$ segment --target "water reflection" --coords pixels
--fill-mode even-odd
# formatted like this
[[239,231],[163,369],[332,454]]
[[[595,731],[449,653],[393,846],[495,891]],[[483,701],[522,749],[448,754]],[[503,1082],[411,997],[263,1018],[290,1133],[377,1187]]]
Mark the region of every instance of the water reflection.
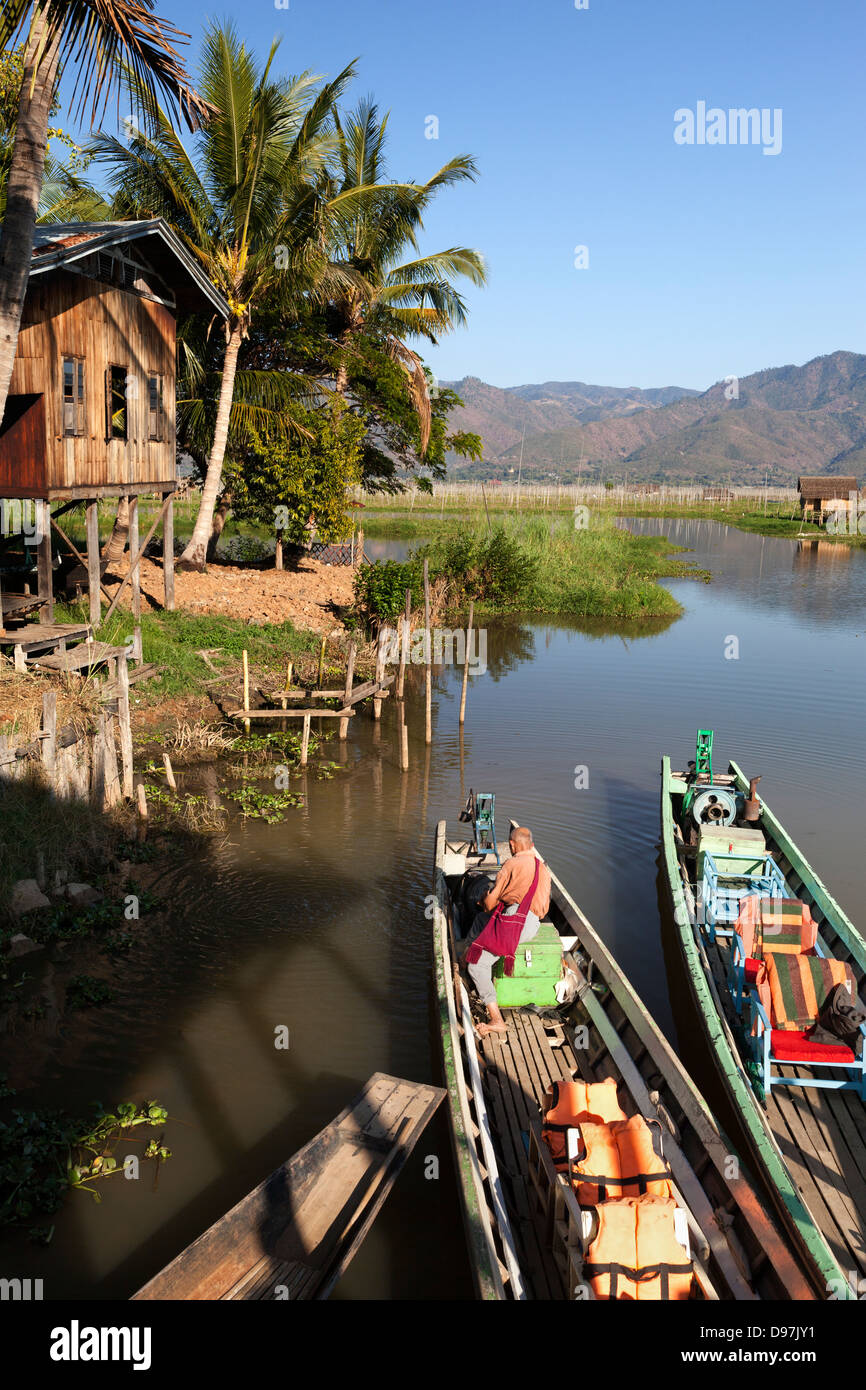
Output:
[[[437,1046],[432,1029],[430,940],[422,905],[430,890],[433,828],[443,816],[453,822],[469,788],[495,792],[499,834],[513,817],[532,826],[541,849],[609,945],[663,1027],[676,1037],[661,929],[656,894],[660,756],[690,757],[697,727],[715,727],[717,754],[765,776],[760,788],[856,924],[863,925],[862,796],[866,778],[862,693],[866,679],[866,553],[847,551],[845,561],[708,522],[635,522],[636,529],[669,534],[715,575],[711,585],[669,580],[686,613],[659,633],[590,631],[576,620],[526,617],[488,625],[488,672],[470,675],[466,726],[457,725],[462,671],[448,665],[435,672],[432,748],[424,744],[423,673],[410,669],[406,705],[411,769],[401,773],[396,702],[385,700],[381,725],[359,713],[343,746],[333,737],[325,750],[343,769],[327,782],[306,774],[306,807],[282,825],[238,821],[200,862],[180,861],[160,886],[167,917],[115,971],[116,999],[104,1009],[65,1019],[62,1035],[34,1039],[31,1051],[45,1060],[45,1080],[37,1097],[25,1087],[19,1103],[86,1108],[91,1101],[157,1097],[178,1121],[170,1137],[175,1154],[158,1179],[107,1181],[101,1207],[75,1193],[59,1216],[52,1246],[3,1248],[0,1266],[46,1280],[46,1296],[124,1297],[331,1119],[372,1071],[379,1069],[421,1080],[438,1080]],[[443,1115],[422,1141],[336,1296],[341,1297],[466,1297],[470,1288]],[[424,1155],[440,1156],[440,1182],[423,1179]],[[274,1049],[274,1028],[290,1028],[290,1050]],[[211,766],[201,780],[215,796],[219,771]],[[679,1052],[688,1065],[692,1043],[684,1031]],[[725,656],[736,635],[738,658]],[[91,973],[112,973],[97,959]]]

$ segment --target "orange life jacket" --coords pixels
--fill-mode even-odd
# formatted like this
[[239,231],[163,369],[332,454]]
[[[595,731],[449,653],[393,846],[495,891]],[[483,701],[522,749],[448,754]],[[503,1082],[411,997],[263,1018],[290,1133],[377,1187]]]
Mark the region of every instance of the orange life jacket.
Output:
[[674,1225],[675,1203],[672,1198],[647,1197],[609,1201],[597,1207],[599,1231],[589,1247],[583,1272],[598,1299],[647,1301],[684,1300],[690,1297],[693,1281],[693,1268],[675,1234]]
[[616,1079],[611,1077],[602,1082],[589,1083],[579,1080],[553,1082],[546,1098],[548,1107],[544,1115],[542,1136],[550,1151],[557,1169],[564,1169],[566,1165],[565,1132],[584,1121],[599,1124],[626,1119],[618,1103]]
[[581,1122],[580,1129],[585,1155],[572,1163],[571,1177],[578,1203],[582,1206],[596,1205],[611,1199],[627,1198],[649,1195],[655,1197],[672,1197],[673,1189],[663,1161],[654,1150],[650,1128],[641,1115],[634,1115],[630,1119],[604,1124]]

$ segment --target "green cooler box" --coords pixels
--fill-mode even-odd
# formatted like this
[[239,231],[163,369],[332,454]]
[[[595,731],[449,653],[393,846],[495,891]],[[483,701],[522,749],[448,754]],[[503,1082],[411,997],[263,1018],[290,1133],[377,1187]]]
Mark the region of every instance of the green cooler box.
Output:
[[562,947],[560,935],[552,922],[541,922],[537,935],[532,940],[519,944],[515,956],[514,973],[510,978],[504,974],[504,960],[500,958],[492,968],[498,1003],[501,1008],[535,1004],[542,1006],[556,1006],[555,986],[562,976]]

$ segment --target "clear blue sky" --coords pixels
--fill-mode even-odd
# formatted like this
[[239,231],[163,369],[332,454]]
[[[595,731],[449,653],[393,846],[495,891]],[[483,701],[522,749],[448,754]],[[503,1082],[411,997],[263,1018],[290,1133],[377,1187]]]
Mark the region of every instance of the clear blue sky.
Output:
[[[287,10],[263,0],[211,9],[195,0],[172,6],[157,0],[157,9],[192,33],[191,63],[207,14],[232,18],[243,38],[263,54],[274,35],[282,36],[281,66],[331,75],[358,56],[357,97],[371,91],[391,116],[391,176],[422,179],[455,153],[473,153],[482,172],[478,183],[443,193],[428,219],[426,250],[463,243],[481,249],[490,264],[487,289],[468,289],[470,323],[424,355],[440,379],[474,375],[501,386],[555,379],[618,385],[705,387],[721,377],[807,359],[840,348],[863,351],[865,202],[863,105],[866,10],[861,0],[728,0],[727,4],[702,0],[593,0],[581,11],[570,0],[366,0],[291,0]],[[710,107],[782,108],[782,150],[773,157],[754,145],[678,145],[674,140],[674,112],[703,101]],[[574,268],[575,246],[589,247],[589,269]],[[439,140],[425,139],[425,117],[438,116]]]

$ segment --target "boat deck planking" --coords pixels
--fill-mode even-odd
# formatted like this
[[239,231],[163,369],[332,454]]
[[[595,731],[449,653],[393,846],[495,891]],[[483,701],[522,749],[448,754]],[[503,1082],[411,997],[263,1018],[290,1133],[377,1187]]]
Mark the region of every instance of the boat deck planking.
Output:
[[[549,916],[567,942],[578,941],[578,954],[567,951],[568,962],[581,983],[581,994],[566,1016],[523,1008],[506,1010],[507,1034],[488,1034],[476,1044],[481,1063],[482,1101],[495,1138],[498,1175],[505,1193],[512,1238],[519,1251],[526,1294],[533,1298],[566,1299],[578,1265],[574,1216],[556,1193],[539,1191],[539,1176],[528,1155],[530,1132],[538,1133],[541,1102],[551,1081],[578,1077],[591,1082],[614,1077],[624,1112],[658,1116],[665,1134],[664,1142],[678,1204],[685,1210],[691,1233],[696,1275],[705,1297],[717,1298],[719,1287],[727,1287],[727,1296],[811,1299],[815,1292],[782,1244],[743,1168],[738,1182],[725,1182],[725,1168],[732,1149],[678,1066],[676,1057],[591,927],[554,875]],[[442,863],[439,900],[447,910],[435,938],[441,947],[453,942],[452,909],[448,877],[462,861],[468,869],[495,870],[493,862],[471,853],[467,841],[446,841],[443,822],[437,832],[437,865]],[[589,1029],[590,1047],[575,1046],[575,1028],[584,1022]],[[461,1031],[456,1041],[464,1052],[466,1044]],[[496,1252],[500,1271],[505,1273],[500,1250]]]

